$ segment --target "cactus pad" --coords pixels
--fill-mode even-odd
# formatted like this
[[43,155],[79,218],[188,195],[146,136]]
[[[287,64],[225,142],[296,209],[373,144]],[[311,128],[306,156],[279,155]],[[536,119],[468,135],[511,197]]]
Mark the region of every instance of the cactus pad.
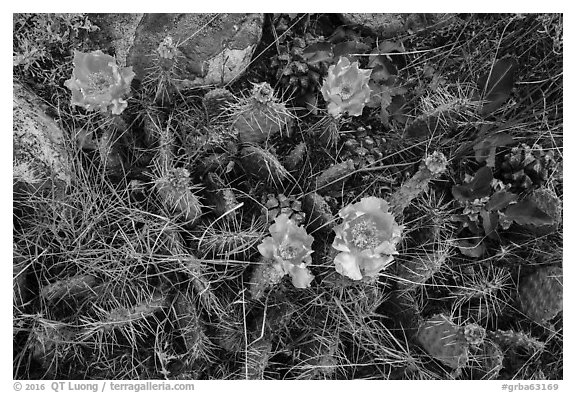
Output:
[[519,289],[519,297],[522,311],[531,319],[538,323],[550,320],[562,311],[563,299],[563,290],[562,267],[550,267],[541,269],[526,277],[522,282]]
[[469,350],[469,345],[465,338],[463,330],[441,313],[430,318],[421,324],[417,336],[417,340],[429,355],[444,364],[454,369],[458,369],[464,366],[468,360]]

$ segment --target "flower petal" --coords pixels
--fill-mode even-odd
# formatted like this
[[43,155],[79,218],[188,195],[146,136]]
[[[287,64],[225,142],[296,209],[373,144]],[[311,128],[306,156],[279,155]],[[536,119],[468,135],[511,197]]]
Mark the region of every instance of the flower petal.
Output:
[[348,277],[353,280],[362,280],[362,275],[358,263],[359,261],[357,257],[351,253],[344,252],[339,254],[335,257],[334,262],[336,266],[336,271],[340,274]]
[[292,265],[289,268],[288,274],[291,276],[294,287],[299,288],[306,288],[310,287],[311,282],[313,281],[314,277],[307,268],[303,267],[297,267]]
[[363,257],[360,262],[360,267],[364,275],[370,277],[376,276],[379,272],[383,270],[393,262],[394,257],[387,255],[386,256],[370,257]]
[[274,251],[276,247],[275,243],[272,237],[265,237],[267,238],[263,239],[262,243],[257,246],[258,250],[264,257],[269,258],[273,258],[274,254]]

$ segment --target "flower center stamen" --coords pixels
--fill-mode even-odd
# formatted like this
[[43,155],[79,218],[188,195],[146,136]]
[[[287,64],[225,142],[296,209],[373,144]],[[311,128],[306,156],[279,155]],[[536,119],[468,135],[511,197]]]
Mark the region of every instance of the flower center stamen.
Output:
[[291,260],[295,259],[295,258],[298,254],[298,249],[291,244],[286,243],[282,243],[278,248],[278,255],[284,260],[290,261]]
[[346,100],[352,97],[353,93],[352,88],[351,86],[347,84],[343,84],[340,89],[339,96],[343,99],[341,100]]
[[114,83],[112,76],[105,73],[101,71],[92,73],[88,76],[89,82],[89,86],[88,91],[90,95],[96,92],[101,93],[107,91]]
[[352,243],[360,249],[367,249],[369,248],[373,249],[382,243],[381,234],[379,230],[374,222],[368,218],[361,217],[353,221],[350,229],[352,236]]

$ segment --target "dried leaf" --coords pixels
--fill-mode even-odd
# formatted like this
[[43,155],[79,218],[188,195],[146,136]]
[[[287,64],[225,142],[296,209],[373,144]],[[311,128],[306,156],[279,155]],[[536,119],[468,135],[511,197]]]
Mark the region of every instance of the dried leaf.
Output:
[[376,50],[379,53],[385,55],[389,53],[401,53],[405,51],[403,44],[399,40],[398,42],[386,40],[380,43],[379,44]]
[[483,209],[479,212],[482,219],[482,222],[485,235],[491,238],[496,239],[497,237],[496,232],[498,225],[499,221],[499,217],[497,212],[490,212]]
[[490,114],[500,107],[510,97],[514,83],[514,73],[518,66],[517,60],[511,57],[506,57],[497,61],[488,72],[480,76],[477,84],[482,98],[485,102],[481,111],[484,115]]
[[491,196],[485,207],[486,211],[496,211],[501,210],[507,207],[511,203],[517,200],[518,195],[511,193],[507,191],[499,191]]
[[475,258],[480,258],[485,253],[486,249],[485,245],[482,241],[482,237],[469,240],[463,239],[457,241],[457,245],[461,253],[464,255]]
[[369,84],[371,91],[370,101],[366,105],[372,108],[383,107],[387,108],[390,104],[392,100],[392,90],[389,86],[383,85],[370,81]]
[[317,42],[306,47],[303,51],[303,55],[302,55],[308,64],[316,64],[325,61],[330,61],[334,58],[332,46],[331,42]]
[[472,181],[468,183],[460,185],[456,185],[452,187],[452,194],[459,202],[472,201],[484,197],[489,196],[491,192],[491,184],[493,177],[492,170],[486,166],[479,169],[476,173]]
[[93,134],[92,131],[87,131],[86,129],[82,128],[77,132],[76,137],[76,141],[78,145],[81,149],[90,150],[94,150],[98,148],[98,147],[93,138]]
[[406,100],[404,96],[399,94],[392,97],[392,102],[387,109],[393,119],[402,124],[406,124],[408,120],[407,109],[407,104]]
[[554,219],[543,211],[530,199],[526,198],[518,203],[508,207],[504,213],[507,218],[512,220],[521,225],[526,225],[541,226],[554,224]]
[[371,76],[371,80],[380,83],[387,82],[395,75],[397,75],[397,69],[392,65],[377,64],[373,69]]
[[334,45],[333,50],[334,59],[338,59],[341,57],[348,57],[351,62],[359,60],[357,56],[353,56],[357,54],[362,54],[366,52],[370,47],[362,42],[354,41],[345,41],[338,44]]
[[439,125],[439,121],[438,117],[434,116],[422,116],[415,119],[406,129],[403,135],[407,138],[411,138],[422,139],[427,137],[435,131]]
[[506,146],[514,143],[513,138],[508,134],[504,133],[500,133],[495,135],[490,136],[475,144],[473,148],[475,152],[475,158],[478,163],[486,162],[486,165],[492,168],[496,167],[495,166],[495,162],[496,148]]

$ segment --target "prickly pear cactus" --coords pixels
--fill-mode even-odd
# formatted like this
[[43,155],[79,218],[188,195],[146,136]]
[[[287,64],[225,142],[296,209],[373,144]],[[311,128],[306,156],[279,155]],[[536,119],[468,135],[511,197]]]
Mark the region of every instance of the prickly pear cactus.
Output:
[[504,330],[488,331],[487,333],[488,338],[496,343],[505,350],[512,349],[522,349],[527,351],[533,353],[543,350],[546,344],[523,332],[511,330],[504,331]]
[[427,190],[429,182],[439,176],[446,171],[448,162],[445,156],[439,152],[434,152],[423,159],[423,161],[418,171],[396,191],[392,195],[390,199],[390,203],[393,212],[396,216],[400,216],[404,210],[410,205],[411,201],[423,192]]
[[323,194],[330,190],[340,190],[342,185],[348,178],[354,172],[355,168],[353,160],[349,159],[333,165],[332,165],[317,176],[315,180],[315,187],[318,192]]
[[229,105],[235,101],[235,97],[231,92],[224,88],[217,88],[212,90],[205,94],[202,101],[205,108],[210,121],[216,120],[221,118],[226,115],[227,111],[226,109]]
[[239,103],[231,106],[232,126],[238,133],[238,137],[241,143],[262,143],[271,137],[276,134],[288,133],[289,127],[292,121],[292,117],[285,105],[274,97],[274,91],[268,83],[264,82],[260,84],[255,84],[251,96],[243,100]]
[[308,225],[311,229],[316,230],[322,229],[328,231],[335,227],[336,219],[332,213],[330,207],[327,202],[322,196],[315,192],[311,192],[304,197],[303,202],[303,209],[308,218]]
[[550,266],[539,270],[525,278],[520,285],[519,292],[519,298],[522,311],[532,320],[539,323],[547,321],[555,317],[563,309],[563,272],[561,267]]
[[172,168],[167,171],[166,175],[157,179],[156,184],[156,188],[161,201],[168,210],[177,214],[179,218],[191,225],[198,219],[201,213],[200,203],[197,198],[192,192],[190,188],[189,170],[182,168]]
[[439,252],[429,253],[428,252],[398,264],[397,271],[397,276],[398,284],[400,289],[414,289],[423,284],[439,272],[442,267],[446,262],[446,255]]
[[250,293],[253,299],[257,300],[261,298],[264,294],[281,281],[285,274],[282,270],[277,268],[277,265],[273,263],[274,262],[261,257],[261,263],[256,266],[250,279],[249,288]]
[[460,369],[468,362],[469,352],[469,344],[465,337],[463,329],[452,322],[449,318],[442,314],[438,314],[425,321],[421,324],[417,334],[417,340],[427,353],[432,357],[446,365],[454,369]]
[[471,357],[471,365],[472,375],[475,380],[488,380],[497,379],[503,366],[504,354],[501,348],[495,343],[488,340],[484,340],[481,345],[473,349]]

